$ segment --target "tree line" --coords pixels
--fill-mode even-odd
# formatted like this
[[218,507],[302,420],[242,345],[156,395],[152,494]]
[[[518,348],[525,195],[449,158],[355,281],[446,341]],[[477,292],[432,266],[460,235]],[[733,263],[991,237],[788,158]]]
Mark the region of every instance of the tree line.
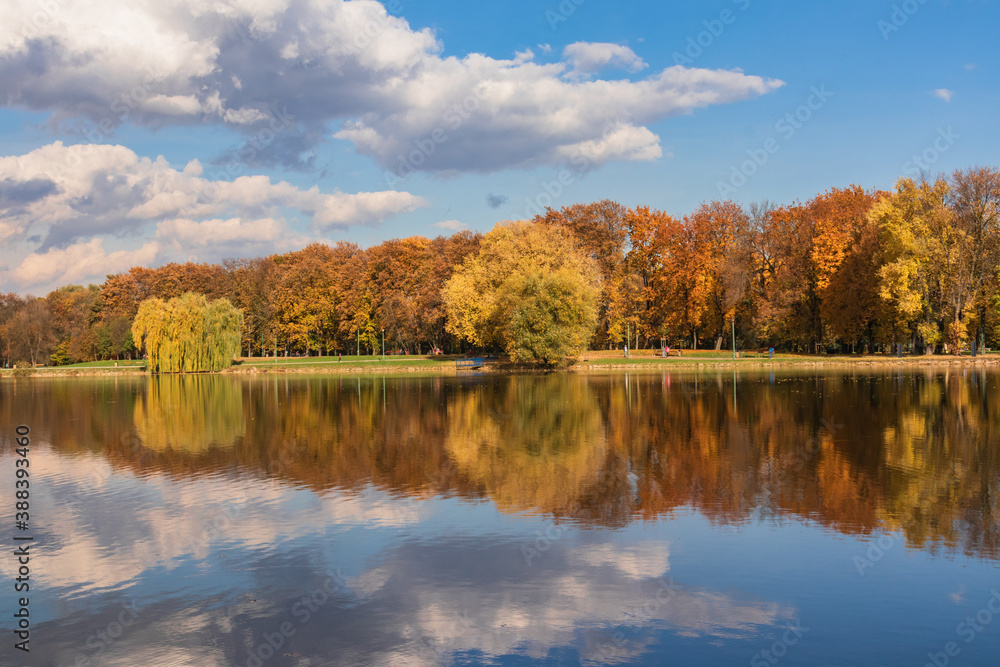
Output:
[[900,179],[892,191],[867,190],[857,185],[831,189],[804,203],[784,204],[711,201],[681,218],[643,206],[629,208],[608,200],[549,210],[527,222],[500,224],[486,236],[464,230],[449,237],[393,239],[363,250],[355,243],[313,244],[295,252],[212,264],[171,264],[155,269],[138,267],[108,277],[102,285],[64,286],[41,298],[0,293],[0,349],[4,362],[62,363],[136,355],[131,329],[140,307],[146,299],[170,299],[191,292],[229,300],[243,315],[239,346],[244,356],[283,354],[376,353],[384,333],[387,348],[423,354],[435,348],[454,353],[474,347],[524,355],[524,340],[532,340],[538,359],[567,353],[565,342],[586,326],[585,342],[592,348],[649,347],[720,348],[732,334],[741,348],[773,347],[790,351],[874,352],[901,343],[914,352],[954,352],[972,343],[995,347],[1000,339],[1000,170],[978,166],[934,178]]

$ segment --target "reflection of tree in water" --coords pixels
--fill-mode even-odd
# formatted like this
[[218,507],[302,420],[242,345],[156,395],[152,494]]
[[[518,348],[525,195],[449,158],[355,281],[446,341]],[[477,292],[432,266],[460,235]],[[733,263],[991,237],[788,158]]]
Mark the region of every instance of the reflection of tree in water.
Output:
[[151,376],[145,394],[136,400],[133,415],[137,437],[144,447],[159,452],[170,450],[199,454],[205,453],[212,447],[230,447],[244,434],[245,426],[242,396],[239,386],[229,378],[188,376]]
[[866,534],[885,529],[902,531],[911,545],[1000,559],[1000,375],[953,371],[769,376],[744,374],[733,392],[732,376],[517,376],[466,384],[447,379],[297,378],[166,377],[155,379],[14,383],[5,386],[0,415],[7,423],[31,423],[39,442],[50,441],[61,453],[103,453],[115,465],[187,476],[235,467],[322,490],[333,487],[358,491],[370,484],[404,496],[423,497],[436,493],[492,500],[506,510],[535,509],[604,526],[620,525],[634,517],[656,519],[688,506],[719,523],[737,523],[761,517],[807,519],[847,534]]
[[1000,556],[1000,451],[996,421],[1000,408],[996,379],[978,371],[949,370],[896,379],[898,404],[888,409],[892,417],[881,430],[884,443],[884,464],[892,489],[880,515],[890,527],[903,530],[913,545],[954,548],[961,545],[968,554]]
[[274,379],[245,383],[244,394],[255,418],[238,450],[242,463],[267,474],[304,483],[317,490],[331,488],[359,489],[371,484],[398,493],[422,497],[435,493],[452,493],[478,498],[478,490],[461,478],[443,448],[443,435],[450,390],[442,378],[407,380],[364,377],[345,377],[332,379]]
[[448,408],[446,448],[463,474],[481,483],[500,508],[513,510],[538,509],[565,516],[577,512],[596,484],[607,457],[607,446],[600,407],[593,392],[584,383],[568,382],[563,376],[525,376],[505,379],[475,387],[454,397]]
[[693,506],[715,521],[738,522],[761,516],[807,518],[842,532],[864,534],[880,530],[902,530],[911,546],[958,548],[983,556],[1000,557],[997,493],[1000,489],[1000,451],[995,423],[1000,407],[996,378],[988,391],[982,377],[961,379],[952,374],[874,376],[849,374],[784,378],[775,383],[753,376],[740,379],[734,400],[732,383],[718,385],[692,379],[662,387],[648,381],[641,395],[631,394],[632,407],[625,406],[625,390],[611,391],[609,439],[613,448],[627,451],[639,479],[640,512],[651,519],[679,506]]

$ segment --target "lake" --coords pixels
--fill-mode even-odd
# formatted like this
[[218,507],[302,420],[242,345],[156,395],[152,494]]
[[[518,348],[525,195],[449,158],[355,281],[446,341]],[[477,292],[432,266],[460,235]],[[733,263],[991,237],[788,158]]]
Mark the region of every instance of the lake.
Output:
[[[207,376],[37,379],[0,382],[2,513],[8,537],[31,534],[30,655],[13,649],[16,563],[10,546],[0,561],[5,586],[0,664],[55,665],[690,665],[998,665],[1000,649],[1000,375],[986,371],[940,368],[930,371],[578,374],[466,377]],[[15,426],[30,427],[30,532],[14,530]]]

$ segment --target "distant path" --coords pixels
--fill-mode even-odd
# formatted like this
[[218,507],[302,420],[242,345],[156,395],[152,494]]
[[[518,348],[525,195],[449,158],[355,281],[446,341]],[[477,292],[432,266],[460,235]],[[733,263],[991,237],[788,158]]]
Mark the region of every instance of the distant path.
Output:
[[[672,370],[683,371],[763,370],[846,369],[861,371],[874,368],[923,369],[971,368],[984,369],[1000,366],[1000,354],[987,354],[973,358],[969,356],[922,355],[899,358],[879,355],[859,356],[818,355],[814,356],[777,355],[773,359],[748,357],[733,359],[722,356],[699,356],[695,354],[669,358],[647,355],[629,358],[592,352],[583,354],[577,364],[559,369],[554,372],[607,372],[611,373]],[[381,374],[398,373],[452,376],[457,374],[455,361],[464,357],[427,357],[393,355],[384,359],[378,358],[343,360],[318,358],[314,361],[306,360],[243,362],[222,372],[230,374]],[[143,366],[67,366],[30,369],[0,369],[0,378],[149,375]],[[501,363],[478,370],[490,374],[507,374],[551,372],[539,367]]]

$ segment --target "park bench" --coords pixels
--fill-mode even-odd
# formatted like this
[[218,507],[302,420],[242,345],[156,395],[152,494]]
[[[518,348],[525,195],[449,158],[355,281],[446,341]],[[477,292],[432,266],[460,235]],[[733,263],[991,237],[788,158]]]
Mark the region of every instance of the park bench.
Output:
[[479,369],[485,366],[488,361],[484,358],[466,358],[464,359],[459,359],[455,361],[456,369],[460,371],[465,370],[474,370]]

